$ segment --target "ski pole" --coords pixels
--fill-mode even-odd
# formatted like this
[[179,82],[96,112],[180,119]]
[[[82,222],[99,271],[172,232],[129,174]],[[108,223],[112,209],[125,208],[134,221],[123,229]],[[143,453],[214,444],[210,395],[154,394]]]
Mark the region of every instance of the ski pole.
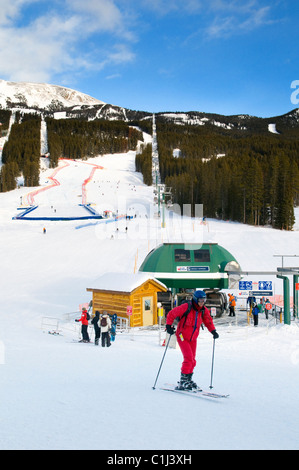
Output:
[[211,389],[213,388],[212,383],[213,377],[214,361],[215,344],[215,339],[214,337],[213,344],[213,348],[212,359],[211,374],[211,380],[209,388]]
[[155,389],[155,388],[160,372],[162,365],[164,361],[165,355],[168,348],[171,336],[170,334],[169,336],[166,347],[165,348],[165,349],[161,363],[157,374],[155,382],[152,388],[153,388],[154,391]]

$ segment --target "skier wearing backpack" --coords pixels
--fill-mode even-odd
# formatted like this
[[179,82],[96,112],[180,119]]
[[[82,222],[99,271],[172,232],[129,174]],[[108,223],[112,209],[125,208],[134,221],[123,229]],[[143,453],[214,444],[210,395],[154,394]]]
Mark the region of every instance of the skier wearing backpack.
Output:
[[81,322],[82,324],[81,330],[83,339],[81,341],[86,343],[91,341],[90,340],[88,333],[88,319],[89,315],[85,307],[84,309],[83,307],[81,317],[82,318],[74,320],[77,322]]
[[100,321],[99,319],[100,313],[101,312],[97,311],[96,310],[94,318],[92,319],[91,324],[93,324],[95,332],[95,345],[98,345],[99,343],[99,339],[101,334]]
[[111,322],[110,318],[107,313],[108,312],[103,312],[103,314],[101,317],[100,325],[101,327],[101,341],[102,347],[105,347],[105,344],[108,348],[111,344],[110,339],[110,335],[109,331],[111,328]]
[[[176,333],[177,340],[183,355],[183,361],[181,369],[181,376],[180,381],[178,384],[178,389],[185,390],[190,390],[194,389],[201,390],[192,379],[194,369],[196,365],[196,354],[197,340],[202,322],[212,334],[215,340],[219,337],[209,311],[205,306],[206,296],[205,292],[201,290],[198,290],[193,293],[192,302],[189,308],[189,303],[184,303],[170,311],[167,315],[166,327],[167,333],[171,335]],[[176,331],[172,325],[176,317],[179,321]]]

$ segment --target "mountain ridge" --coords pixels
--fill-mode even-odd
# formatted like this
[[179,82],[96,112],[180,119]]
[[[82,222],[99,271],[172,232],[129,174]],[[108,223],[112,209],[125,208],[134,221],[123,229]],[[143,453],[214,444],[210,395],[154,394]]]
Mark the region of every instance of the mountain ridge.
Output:
[[65,106],[106,104],[105,103],[88,95],[66,87],[44,83],[22,82],[17,82],[7,81],[0,79],[0,104],[4,107],[11,103],[21,104],[29,107],[42,109],[51,106],[51,103],[56,100],[62,102],[60,103]]
[[242,131],[251,130],[255,132],[265,131],[276,134],[280,134],[287,128],[299,128],[299,108],[294,109],[282,115],[265,118],[246,114],[228,115],[198,111],[165,111],[154,113],[146,111],[130,109],[104,102],[84,93],[66,87],[44,83],[22,82],[7,81],[0,79],[0,108],[5,109],[39,113],[46,117],[51,116],[57,119],[68,118],[92,120],[97,119],[135,121],[149,119],[155,114],[159,122],[168,122],[180,125],[211,125],[220,131]]

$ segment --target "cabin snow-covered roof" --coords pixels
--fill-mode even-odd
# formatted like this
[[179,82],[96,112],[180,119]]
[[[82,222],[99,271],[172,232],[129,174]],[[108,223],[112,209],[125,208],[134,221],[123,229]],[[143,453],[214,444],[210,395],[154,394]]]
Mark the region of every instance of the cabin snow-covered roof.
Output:
[[104,274],[98,278],[93,282],[94,287],[87,289],[90,290],[105,290],[110,291],[131,292],[146,282],[152,280],[159,285],[160,285],[163,290],[167,290],[167,286],[148,273],[119,273],[112,272]]

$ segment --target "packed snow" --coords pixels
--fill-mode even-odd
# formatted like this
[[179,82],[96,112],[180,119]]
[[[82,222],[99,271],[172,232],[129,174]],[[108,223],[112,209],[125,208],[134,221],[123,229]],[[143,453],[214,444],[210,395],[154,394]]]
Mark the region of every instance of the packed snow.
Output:
[[275,123],[273,124],[274,123],[268,125],[268,127],[269,132],[276,134],[280,134],[279,133],[276,129],[276,125]]
[[[299,332],[297,320],[289,326],[261,318],[257,328],[241,321],[245,313],[238,313],[236,319],[216,319],[215,324],[220,336],[216,341],[213,384],[215,392],[230,394],[229,398],[221,400],[176,395],[158,389],[165,383],[174,383],[179,379],[182,356],[178,349],[168,348],[155,391],[152,389],[165,348],[161,345],[166,333],[156,328],[138,328],[117,333],[115,342],[108,348],[77,342],[81,330],[73,320],[79,317],[79,307],[92,299],[88,287],[97,287],[103,273],[127,273],[132,276],[150,250],[161,243],[169,241],[217,242],[235,256],[243,270],[275,270],[282,262],[273,255],[298,255],[299,216],[293,232],[286,232],[225,221],[208,220],[206,225],[186,217],[170,217],[166,210],[166,227],[162,228],[154,201],[153,188],[144,185],[141,174],[135,172],[135,151],[124,154],[107,155],[83,162],[70,161],[56,176],[60,184],[34,195],[39,214],[51,212],[55,206],[66,215],[73,215],[82,199],[82,185],[90,173],[89,162],[100,166],[86,186],[87,200],[99,213],[106,210],[134,216],[131,220],[69,221],[11,220],[19,211],[20,204],[34,188],[20,188],[0,195],[1,293],[0,338],[0,449],[99,449],[116,450],[267,449],[298,449],[299,406],[296,394],[299,383]],[[194,380],[208,390],[210,381],[213,340],[207,329],[200,332]],[[41,173],[41,187],[46,187],[53,171],[45,167]],[[282,293],[282,281],[273,277],[275,292]],[[296,258],[284,259],[285,265],[299,266]],[[58,330],[59,335],[47,334]]]

